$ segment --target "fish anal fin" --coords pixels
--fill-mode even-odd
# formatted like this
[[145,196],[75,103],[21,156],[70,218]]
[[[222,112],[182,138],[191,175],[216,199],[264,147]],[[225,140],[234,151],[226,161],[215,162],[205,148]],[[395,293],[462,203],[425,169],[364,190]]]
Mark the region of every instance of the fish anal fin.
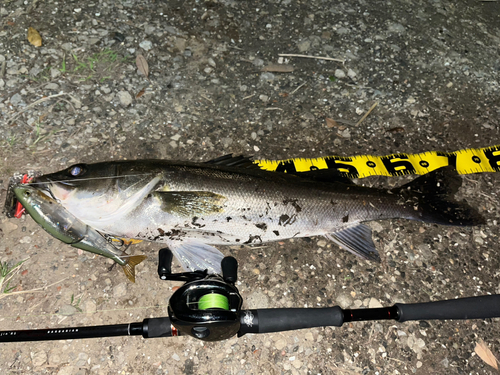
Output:
[[372,233],[371,228],[363,224],[359,224],[359,225],[348,227],[339,231],[324,235],[329,239],[344,249],[356,255],[365,259],[379,262],[380,258],[372,239]]
[[168,192],[154,192],[153,194],[161,203],[161,209],[172,214],[187,217],[221,212],[223,203],[227,199],[223,196],[209,191],[172,191]]
[[128,257],[126,261],[127,262],[126,264],[122,266],[124,272],[128,279],[133,283],[135,283],[135,266],[137,265],[147,258],[147,256],[143,255],[135,255],[137,256],[132,256]]
[[169,241],[167,244],[169,248],[182,266],[187,271],[203,270],[207,269],[209,273],[221,274],[221,262],[224,256],[219,250],[212,246],[195,239],[185,239],[187,240],[175,241]]

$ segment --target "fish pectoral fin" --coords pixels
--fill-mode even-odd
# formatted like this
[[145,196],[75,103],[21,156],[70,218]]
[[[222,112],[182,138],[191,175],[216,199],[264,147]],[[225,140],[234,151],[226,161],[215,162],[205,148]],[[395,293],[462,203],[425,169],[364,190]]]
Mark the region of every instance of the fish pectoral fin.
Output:
[[161,202],[161,209],[169,213],[180,216],[185,216],[189,217],[206,214],[216,213],[222,211],[222,205],[226,198],[223,196],[212,192],[204,191],[171,191],[169,192],[154,192],[153,195]]
[[147,256],[143,255],[138,255],[136,256],[131,256],[127,258],[126,259],[126,264],[122,266],[124,272],[127,277],[131,282],[135,283],[135,266],[137,265],[147,258]]
[[224,256],[219,250],[198,240],[190,239],[179,241],[169,241],[167,244],[169,248],[185,270],[188,271],[203,270],[207,269],[209,274],[212,273],[221,274],[221,262]]
[[324,235],[324,236],[341,247],[350,252],[365,259],[379,262],[380,258],[372,239],[372,233],[371,228],[363,224],[360,224],[355,226],[346,228],[336,232]]

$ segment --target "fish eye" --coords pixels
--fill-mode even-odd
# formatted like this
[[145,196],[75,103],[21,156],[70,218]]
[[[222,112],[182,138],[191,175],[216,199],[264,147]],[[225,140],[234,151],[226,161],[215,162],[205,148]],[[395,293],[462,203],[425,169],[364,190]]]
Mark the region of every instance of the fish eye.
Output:
[[71,176],[73,177],[77,177],[83,175],[85,171],[85,169],[83,165],[77,165],[70,167],[68,171]]
[[28,191],[25,191],[24,194],[27,198],[28,197],[32,194]]

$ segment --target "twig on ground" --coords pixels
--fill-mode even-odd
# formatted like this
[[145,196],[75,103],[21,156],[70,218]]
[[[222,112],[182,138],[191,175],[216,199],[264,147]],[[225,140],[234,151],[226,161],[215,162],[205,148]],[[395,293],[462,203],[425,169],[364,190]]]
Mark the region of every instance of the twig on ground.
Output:
[[340,62],[343,64],[345,63],[345,59],[340,59],[327,57],[315,56],[308,55],[294,54],[278,54],[278,56],[283,57],[292,57],[309,58],[323,60]]
[[379,103],[377,102],[375,102],[371,107],[365,114],[356,124],[355,126],[359,126],[373,110]]

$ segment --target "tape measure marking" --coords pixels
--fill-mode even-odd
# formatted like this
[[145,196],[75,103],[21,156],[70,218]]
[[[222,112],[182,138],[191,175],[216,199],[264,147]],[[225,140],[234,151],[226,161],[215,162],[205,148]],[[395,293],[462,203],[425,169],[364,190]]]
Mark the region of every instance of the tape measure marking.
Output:
[[422,175],[448,165],[454,166],[459,174],[465,174],[500,171],[500,144],[485,148],[465,149],[452,152],[428,151],[417,154],[406,154],[402,153],[383,156],[368,155],[346,156],[329,156],[317,158],[298,158],[282,160],[256,160],[255,163],[265,170],[280,172],[303,172],[321,169],[336,169],[341,175],[351,178],[361,178],[374,175],[395,176],[414,174]]

